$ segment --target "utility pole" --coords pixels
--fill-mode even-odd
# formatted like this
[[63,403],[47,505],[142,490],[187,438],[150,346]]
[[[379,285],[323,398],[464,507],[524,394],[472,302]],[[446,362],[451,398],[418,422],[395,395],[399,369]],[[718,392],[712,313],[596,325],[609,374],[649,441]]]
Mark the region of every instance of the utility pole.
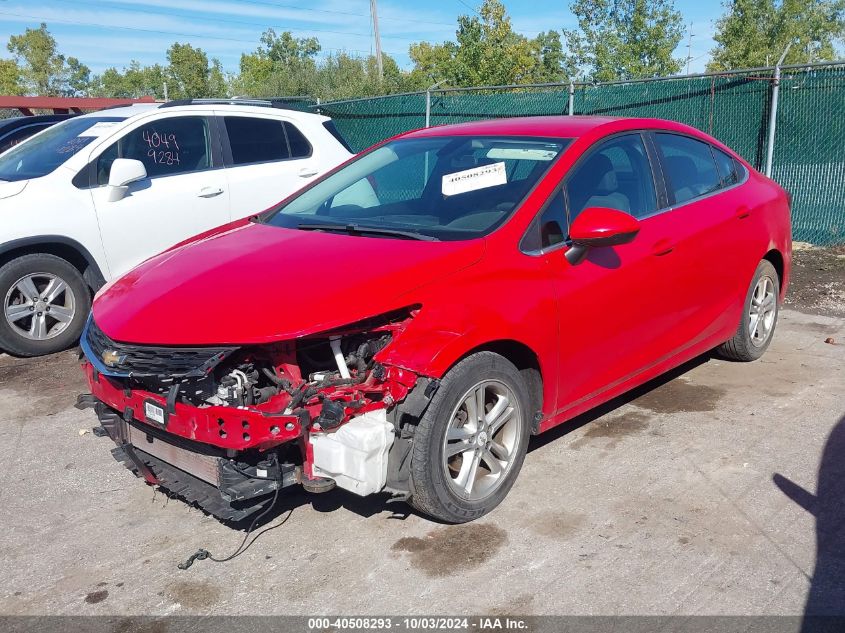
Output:
[[690,66],[692,58],[691,53],[691,42],[694,35],[692,31],[693,24],[691,21],[689,27],[688,45],[688,49],[686,74],[689,75],[690,73]]
[[370,0],[370,5],[374,36],[376,53],[376,59],[379,81],[383,81],[383,66],[381,45],[378,22],[377,0]]

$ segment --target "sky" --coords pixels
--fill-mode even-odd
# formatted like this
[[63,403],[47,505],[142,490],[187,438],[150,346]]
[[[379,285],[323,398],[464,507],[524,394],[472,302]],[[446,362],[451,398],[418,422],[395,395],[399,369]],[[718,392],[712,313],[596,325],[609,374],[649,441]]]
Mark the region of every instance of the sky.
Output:
[[[226,71],[237,72],[240,53],[254,51],[263,31],[271,27],[278,32],[290,31],[297,37],[318,37],[325,54],[342,50],[357,55],[370,54],[374,49],[368,0],[0,0],[0,41],[7,43],[9,36],[46,22],[63,55],[77,57],[97,74],[114,65],[120,70],[134,58],[143,64],[166,63],[165,52],[174,40],[200,47],[212,57],[218,58]],[[383,51],[391,55],[403,69],[409,69],[411,65],[407,52],[410,44],[417,41],[440,42],[454,38],[457,16],[471,12],[478,0],[378,0],[379,24]],[[543,30],[573,28],[576,24],[567,0],[504,1],[515,30],[531,38]],[[688,32],[692,31],[690,72],[703,72],[713,44],[714,21],[722,14],[721,4],[713,0],[676,0],[675,5],[684,17]],[[686,35],[676,51],[676,57],[686,60],[688,40]]]

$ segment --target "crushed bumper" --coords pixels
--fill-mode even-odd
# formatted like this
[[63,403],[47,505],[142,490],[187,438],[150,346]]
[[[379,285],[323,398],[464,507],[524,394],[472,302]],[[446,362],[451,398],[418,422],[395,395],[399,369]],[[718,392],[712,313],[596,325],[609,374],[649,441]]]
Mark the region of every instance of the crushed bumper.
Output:
[[[243,520],[262,508],[276,490],[299,483],[300,473],[295,465],[287,463],[268,463],[258,470],[226,456],[224,450],[187,439],[172,436],[164,431],[133,419],[130,415],[121,415],[91,394],[82,394],[77,403],[78,408],[94,408],[101,425],[95,431],[112,439],[117,446],[111,451],[115,459],[152,485],[159,485],[221,519],[233,521]],[[256,470],[256,476],[251,476],[247,469]]]
[[[214,406],[201,409],[177,402],[169,402],[159,395],[140,390],[126,390],[102,374],[88,362],[83,365],[92,395],[111,408],[130,418],[152,427],[158,426],[171,434],[228,449],[245,450],[252,448],[264,449],[300,438],[303,432],[302,418],[295,415],[270,414],[254,410],[220,406]],[[145,413],[147,403],[153,404],[163,412],[163,423],[148,419]]]

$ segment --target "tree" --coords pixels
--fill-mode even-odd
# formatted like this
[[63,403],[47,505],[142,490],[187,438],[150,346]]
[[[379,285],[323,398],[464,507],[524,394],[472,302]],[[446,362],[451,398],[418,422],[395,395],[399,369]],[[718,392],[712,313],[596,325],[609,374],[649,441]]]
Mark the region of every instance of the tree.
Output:
[[779,58],[789,42],[793,43],[785,61],[789,64],[833,60],[838,57],[834,43],[845,34],[845,0],[744,0],[730,0],[724,4],[726,12],[717,22],[717,29],[714,38],[717,44],[711,52],[712,58],[707,68],[714,71],[765,66],[774,64]]
[[167,70],[169,94],[172,98],[193,98],[222,97],[227,92],[219,61],[213,60],[210,68],[207,54],[200,48],[195,48],[189,44],[174,43],[167,51],[167,59],[169,64]]
[[11,36],[6,48],[15,56],[15,61],[19,68],[20,78],[24,91],[31,94],[47,96],[72,96],[87,93],[90,70],[76,58],[67,59],[59,53],[56,41],[48,31],[45,23],[41,23],[38,29],[27,29],[23,34]]
[[9,59],[0,59],[0,94],[5,95],[19,95],[23,94],[23,87],[21,83],[21,71],[16,61]]
[[120,71],[113,67],[106,70],[100,75],[93,78],[91,90],[93,95],[114,98],[138,98],[144,96],[153,96],[158,99],[164,99],[164,85],[167,80],[166,69],[158,64],[142,67],[138,61],[133,60],[128,67]]
[[571,62],[594,81],[609,81],[670,75],[679,72],[682,63],[672,55],[683,35],[682,15],[675,10],[673,0],[575,0],[570,7],[578,21],[579,29],[564,31]]
[[239,76],[233,80],[233,90],[240,95],[259,97],[301,95],[312,94],[317,68],[315,58],[322,48],[316,38],[294,38],[290,32],[284,32],[278,36],[273,29],[269,29],[262,34],[258,48],[252,53],[241,55]]
[[66,65],[65,82],[65,86],[61,92],[66,96],[83,96],[89,92],[91,80],[91,72],[89,68],[83,64],[75,57],[68,57]]
[[568,74],[563,66],[562,47],[559,34],[554,31],[542,33],[535,39],[530,39],[514,31],[504,5],[498,0],[485,0],[475,16],[459,16],[455,42],[448,41],[438,45],[425,42],[413,44],[409,52],[414,68],[411,74],[415,83],[422,86],[444,81],[454,86],[495,85],[563,80]]
[[254,52],[241,55],[239,74],[231,80],[232,90],[237,95],[256,97],[289,96],[311,96],[326,100],[386,94],[410,90],[412,85],[407,73],[403,73],[389,55],[383,55],[383,80],[379,82],[375,56],[358,57],[342,52],[332,54],[320,61],[316,59],[322,47],[316,38],[294,38],[289,31],[278,34],[271,28],[262,34],[259,45]]

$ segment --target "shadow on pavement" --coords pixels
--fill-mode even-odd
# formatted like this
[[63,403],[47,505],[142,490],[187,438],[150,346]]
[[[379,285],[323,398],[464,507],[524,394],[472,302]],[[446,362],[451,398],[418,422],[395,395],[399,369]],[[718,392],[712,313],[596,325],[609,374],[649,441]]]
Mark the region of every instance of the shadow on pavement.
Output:
[[[827,440],[819,466],[817,491],[815,495],[778,473],[773,474],[773,482],[789,498],[816,518],[817,553],[815,567],[805,609],[804,631],[819,630],[820,620],[813,620],[812,616],[845,616],[845,415],[834,427]],[[845,620],[839,619],[839,625],[845,624]]]

